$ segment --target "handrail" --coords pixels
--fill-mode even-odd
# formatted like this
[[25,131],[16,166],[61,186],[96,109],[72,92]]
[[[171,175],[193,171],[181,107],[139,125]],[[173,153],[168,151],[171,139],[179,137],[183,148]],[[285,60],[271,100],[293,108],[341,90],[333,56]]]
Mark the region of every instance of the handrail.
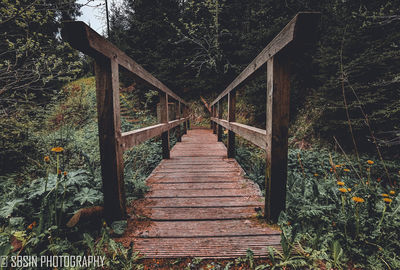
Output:
[[118,63],[120,65],[141,79],[142,79],[156,88],[166,93],[183,104],[188,105],[186,102],[174,93],[166,86],[128,56],[122,51],[95,31],[82,21],[69,21],[64,23],[64,26],[62,30],[62,37],[69,42],[72,47],[94,58],[101,56],[111,59],[115,59]]
[[[294,49],[298,48],[306,42],[313,39],[320,13],[314,12],[299,12],[279,33],[228,86],[211,104],[211,123],[214,133],[217,133],[218,140],[222,141],[222,126],[228,130],[228,138],[227,149],[229,158],[235,158],[235,133],[261,148],[266,150],[266,170],[265,185],[266,189],[265,206],[265,217],[272,221],[277,221],[280,212],[285,209],[286,182],[287,176],[287,160],[290,86],[290,80],[288,67],[290,58],[289,53],[293,56]],[[266,129],[261,129],[235,122],[236,91],[256,70],[265,65],[267,74]],[[228,99],[228,120],[222,119],[222,100],[226,95]]]
[[[70,43],[72,47],[94,58],[95,62],[96,91],[100,149],[104,202],[104,217],[110,222],[126,218],[126,203],[124,187],[124,169],[123,152],[130,148],[154,137],[161,135],[162,143],[162,155],[164,159],[170,157],[169,130],[178,127],[177,131],[178,141],[180,141],[181,134],[181,124],[184,124],[184,134],[189,127],[188,104],[157,79],[119,49],[84,23],[79,21],[65,22],[62,31],[62,37]],[[160,113],[161,123],[148,127],[122,133],[121,129],[120,114],[119,71],[119,66],[121,66],[141,80],[151,85],[160,91]],[[177,119],[169,121],[169,114],[168,110],[169,98],[173,98],[178,104]]]
[[316,12],[299,12],[281,31],[254,59],[228,86],[211,104],[211,106],[217,102],[231,91],[236,88],[242,83],[251,75],[262,66],[271,58],[276,54],[289,45],[297,40],[304,39],[304,35],[307,35],[307,31],[314,32],[311,30],[315,29],[315,24],[318,18],[320,13]]

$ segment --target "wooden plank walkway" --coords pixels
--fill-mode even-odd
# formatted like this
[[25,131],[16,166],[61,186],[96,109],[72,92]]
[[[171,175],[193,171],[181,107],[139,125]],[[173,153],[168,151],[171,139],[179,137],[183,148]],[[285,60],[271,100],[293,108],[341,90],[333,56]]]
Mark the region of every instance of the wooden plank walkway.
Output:
[[269,227],[257,220],[255,208],[264,206],[263,199],[257,186],[243,176],[243,170],[235,160],[227,158],[227,151],[225,147],[210,130],[202,129],[193,129],[182,137],[182,142],[176,144],[171,151],[171,158],[160,163],[147,180],[150,190],[144,199],[134,202],[127,212],[132,216],[128,221],[128,228],[121,241],[127,244],[133,240],[135,249],[148,258],[166,258],[189,257],[214,258],[233,258],[245,255],[247,249],[251,249],[256,256],[267,256],[267,246],[279,248],[280,244],[280,232]]

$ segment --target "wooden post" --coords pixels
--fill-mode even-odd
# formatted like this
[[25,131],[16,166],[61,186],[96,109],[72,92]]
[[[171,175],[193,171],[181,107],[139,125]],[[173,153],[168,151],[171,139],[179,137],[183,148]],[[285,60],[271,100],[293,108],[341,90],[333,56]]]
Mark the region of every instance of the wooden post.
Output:
[[121,135],[119,89],[119,69],[118,64],[115,58],[110,59],[106,58],[98,57],[95,61],[96,89],[97,106],[99,137],[101,167],[104,202],[104,217],[110,225],[112,221],[124,219],[126,216],[126,204],[123,175],[124,171],[123,151],[121,144]]
[[190,130],[190,122],[188,108],[187,111],[187,116],[188,118],[186,122],[187,122],[187,129]]
[[[216,134],[217,132],[217,125],[213,120],[212,122],[213,134]],[[212,107],[213,108],[212,113],[213,113],[212,115],[215,119],[216,115],[216,108],[214,104]]]
[[[182,134],[181,133],[181,125],[180,123],[177,127],[177,142],[181,142],[182,141],[181,138]],[[178,102],[177,115],[177,119],[180,120],[181,118],[181,103],[179,100]]]
[[[218,125],[217,131],[217,135],[218,141],[222,141],[222,126],[218,124],[217,127]],[[222,101],[218,101],[218,114],[217,118],[220,119],[222,118]]]
[[281,211],[285,209],[286,195],[287,169],[288,141],[289,108],[290,94],[290,84],[288,60],[286,56],[280,53],[271,58],[267,62],[267,78],[266,133],[267,144],[266,161],[266,175],[265,184],[266,188],[265,209],[265,217],[271,221],[276,222]]
[[[183,134],[187,134],[187,121],[185,120],[183,124],[183,129],[184,127]],[[187,117],[187,113],[186,104],[183,109],[183,117],[185,118]]]
[[[235,122],[236,101],[236,90],[234,90],[228,93],[228,122]],[[228,158],[235,158],[235,133],[229,129],[228,134],[228,141],[227,145],[228,147],[227,152]]]
[[[169,116],[168,113],[168,94],[166,93],[160,93],[160,108],[161,118],[160,123],[168,123]],[[169,131],[170,130],[166,131],[161,134],[162,144],[162,155],[163,159],[169,159],[170,157],[170,148],[169,135]]]
[[214,130],[212,129],[214,129],[214,124],[212,119],[211,118],[214,117],[214,106],[211,106],[210,110],[210,129]]

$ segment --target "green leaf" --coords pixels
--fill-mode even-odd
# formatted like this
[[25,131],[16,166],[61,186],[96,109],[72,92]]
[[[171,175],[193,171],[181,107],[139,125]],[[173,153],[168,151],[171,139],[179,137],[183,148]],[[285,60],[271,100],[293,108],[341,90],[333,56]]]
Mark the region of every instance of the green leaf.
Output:
[[82,205],[87,204],[92,204],[92,205],[100,202],[102,197],[102,195],[99,191],[85,187],[76,195],[74,201],[77,202]]
[[125,220],[121,220],[119,221],[115,221],[111,224],[111,228],[112,228],[115,234],[119,235],[123,235],[125,230],[127,226],[127,221]]

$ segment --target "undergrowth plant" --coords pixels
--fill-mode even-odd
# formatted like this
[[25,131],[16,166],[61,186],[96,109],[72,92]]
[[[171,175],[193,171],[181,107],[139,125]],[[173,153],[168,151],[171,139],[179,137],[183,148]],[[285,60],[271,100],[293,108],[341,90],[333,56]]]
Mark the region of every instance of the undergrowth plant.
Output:
[[[400,250],[400,199],[398,186],[390,186],[382,164],[367,157],[360,156],[363,171],[359,171],[356,158],[327,149],[314,148],[309,150],[295,149],[289,149],[288,162],[288,173],[286,211],[282,212],[279,219],[279,224],[282,230],[282,240],[283,254],[275,250],[271,251],[271,258],[273,265],[297,267],[303,266],[319,268],[323,265],[327,268],[347,269],[351,265],[362,268],[393,269],[400,268],[400,258],[397,251]],[[265,156],[264,152],[238,138],[237,143],[237,159],[251,179],[259,184],[260,188],[264,190]],[[390,177],[398,182],[400,178],[398,161],[385,162],[390,173]],[[291,249],[293,254],[284,251]]]

